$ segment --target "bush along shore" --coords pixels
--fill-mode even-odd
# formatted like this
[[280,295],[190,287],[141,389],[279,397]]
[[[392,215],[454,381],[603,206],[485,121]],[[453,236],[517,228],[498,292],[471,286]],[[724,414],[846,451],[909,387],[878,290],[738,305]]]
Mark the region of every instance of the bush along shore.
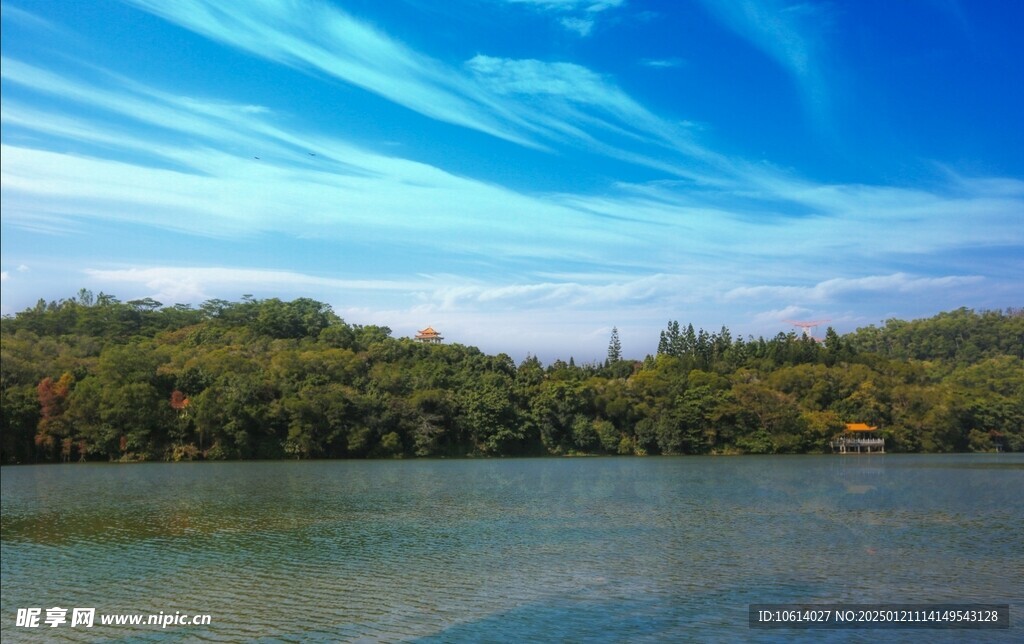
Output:
[[164,460],[628,454],[816,453],[828,450],[829,439],[851,421],[878,426],[890,452],[1024,451],[1024,311],[956,310],[918,321],[893,320],[840,336],[829,328],[823,342],[792,333],[765,338],[733,338],[727,328],[711,333],[670,321],[661,335],[657,354],[641,360],[624,359],[614,331],[605,362],[579,365],[559,360],[546,366],[534,357],[517,364],[507,355],[492,356],[461,344],[426,344],[392,336],[388,327],[348,325],[325,304],[312,300],[211,300],[196,308],[185,305],[165,306],[151,299],[124,301],[83,290],[74,298],[37,305],[0,322],[2,411],[1,459],[3,463]]

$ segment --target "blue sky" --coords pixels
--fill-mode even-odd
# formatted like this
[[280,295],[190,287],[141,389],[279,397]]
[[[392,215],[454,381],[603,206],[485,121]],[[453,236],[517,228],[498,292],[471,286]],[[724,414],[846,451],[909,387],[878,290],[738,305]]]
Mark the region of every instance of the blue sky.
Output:
[[10,315],[43,299],[70,297],[82,286],[127,300],[150,296],[168,305],[222,298],[310,297],[327,302],[350,323],[389,325],[401,337],[431,324],[451,340],[521,357],[603,359],[612,326],[618,327],[626,356],[651,354],[668,319],[766,337],[791,328],[786,320],[828,319],[840,333],[893,317],[916,318],[959,307],[1000,308],[1024,305],[1024,17],[1024,2],[914,0],[853,2],[570,0],[467,0],[431,1],[193,0],[16,0],[2,3],[2,313]]

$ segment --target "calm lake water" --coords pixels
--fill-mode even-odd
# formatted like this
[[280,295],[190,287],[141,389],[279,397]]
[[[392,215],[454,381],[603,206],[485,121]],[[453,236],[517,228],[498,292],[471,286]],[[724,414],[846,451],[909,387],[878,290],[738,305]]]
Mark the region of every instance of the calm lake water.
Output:
[[[338,641],[362,640],[505,641],[853,640],[1022,641],[1024,603],[1024,456],[1007,455],[646,458],[206,463],[5,467],[2,471],[2,635],[4,641],[50,639]],[[1011,629],[1003,631],[752,631],[747,626],[748,603],[969,602],[1011,604]],[[19,608],[95,607],[98,613],[209,613],[210,626],[119,626],[18,628],[14,619]]]

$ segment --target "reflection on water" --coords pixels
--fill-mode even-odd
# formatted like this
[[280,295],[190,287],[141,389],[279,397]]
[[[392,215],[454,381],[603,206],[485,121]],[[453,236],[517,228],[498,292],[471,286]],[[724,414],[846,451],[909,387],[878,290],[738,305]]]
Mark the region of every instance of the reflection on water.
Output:
[[[96,607],[100,613],[210,613],[214,624],[206,627],[97,627],[88,634],[67,627],[49,630],[46,636],[78,637],[312,640],[405,640],[446,641],[573,639],[660,641],[686,639],[774,639],[794,633],[747,631],[748,603],[1010,602],[1013,623],[1024,614],[1024,498],[1024,458],[1007,455],[947,456],[640,458],[361,462],[357,461],[47,466],[4,468],[2,479],[2,628],[5,641],[41,634],[13,626],[17,607]],[[797,637],[869,641],[871,632],[810,631]],[[961,639],[964,632],[921,631],[928,640]],[[1020,631],[985,632],[986,639],[1014,640]]]

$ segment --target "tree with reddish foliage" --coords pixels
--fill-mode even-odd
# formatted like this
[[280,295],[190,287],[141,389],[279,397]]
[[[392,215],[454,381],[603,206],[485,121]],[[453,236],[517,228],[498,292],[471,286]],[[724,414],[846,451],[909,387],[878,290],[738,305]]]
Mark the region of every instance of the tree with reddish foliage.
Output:
[[177,411],[182,412],[187,408],[190,402],[188,398],[179,390],[174,390],[171,395],[170,402],[170,406]]
[[69,373],[65,373],[56,383],[52,378],[47,377],[40,381],[37,387],[37,393],[41,409],[41,413],[43,421],[60,416],[64,410],[64,402],[68,393],[72,377]]
[[170,434],[178,447],[182,447],[186,440],[188,434],[189,418],[188,408],[191,400],[185,396],[180,390],[175,389],[172,393],[170,399],[170,405],[177,413],[177,429]]
[[64,443],[69,440],[70,426],[64,416],[67,405],[67,397],[74,381],[73,376],[66,372],[55,382],[51,377],[47,377],[40,381],[36,388],[40,409],[40,419],[37,427],[38,431],[35,437],[35,444],[48,452],[52,451],[60,438],[62,446],[62,456],[69,456],[70,442]]

